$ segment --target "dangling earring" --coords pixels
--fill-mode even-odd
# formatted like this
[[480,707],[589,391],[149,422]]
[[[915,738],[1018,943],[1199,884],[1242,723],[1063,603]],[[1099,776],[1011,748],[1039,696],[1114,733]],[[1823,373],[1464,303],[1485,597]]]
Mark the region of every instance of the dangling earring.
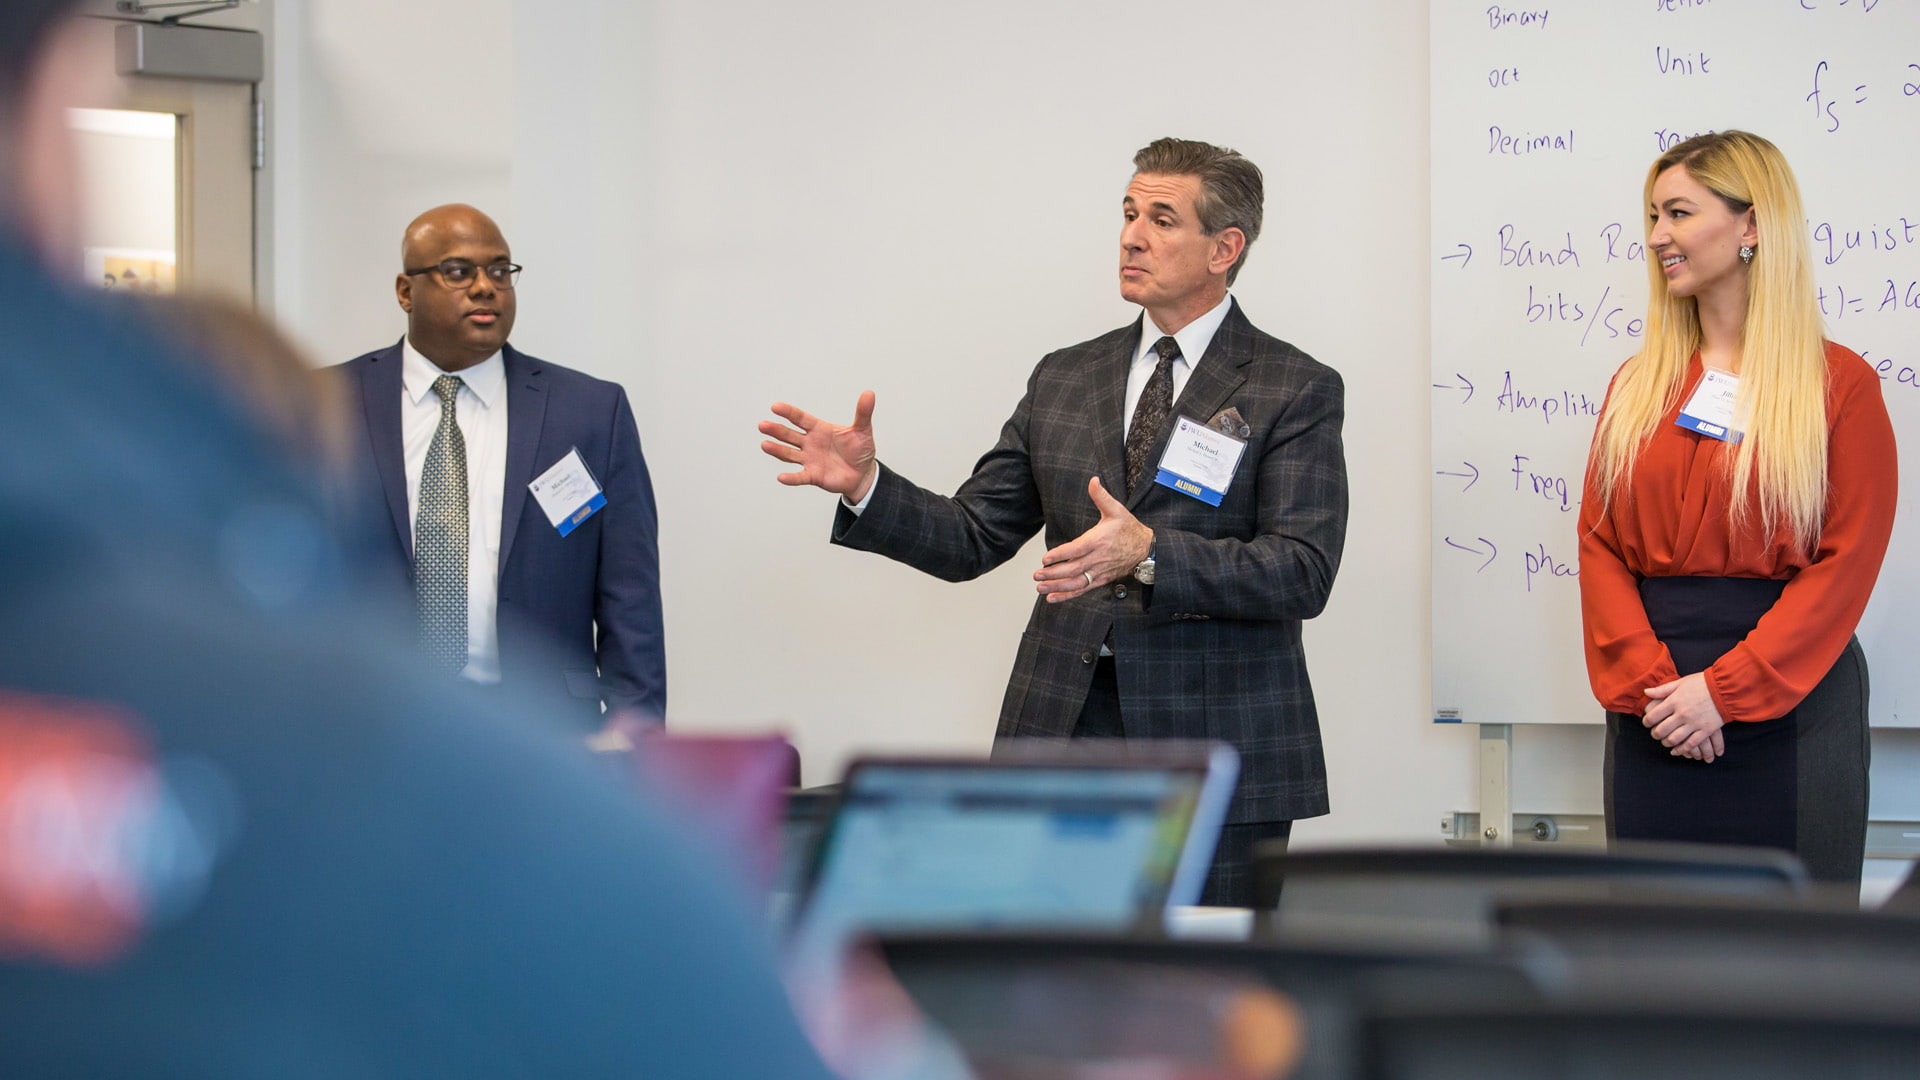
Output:
[[1743,245],[1739,251],[1739,256],[1744,264],[1750,264],[1754,254],[1754,249],[1750,246]]

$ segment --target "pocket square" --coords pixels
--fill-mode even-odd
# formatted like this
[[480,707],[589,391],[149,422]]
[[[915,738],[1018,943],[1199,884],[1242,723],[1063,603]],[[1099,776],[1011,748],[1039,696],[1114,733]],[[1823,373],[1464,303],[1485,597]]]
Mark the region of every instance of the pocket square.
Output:
[[1244,440],[1250,438],[1251,429],[1236,408],[1229,407],[1216,415],[1207,426],[1222,433]]

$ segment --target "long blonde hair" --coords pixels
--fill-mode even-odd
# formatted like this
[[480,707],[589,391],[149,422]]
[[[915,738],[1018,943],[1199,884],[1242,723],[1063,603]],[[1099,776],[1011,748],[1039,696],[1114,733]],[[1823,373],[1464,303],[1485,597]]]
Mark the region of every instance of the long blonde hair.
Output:
[[[1653,164],[1644,183],[1643,207],[1651,205],[1655,180],[1676,165],[1738,213],[1753,209],[1758,235],[1748,278],[1748,305],[1740,340],[1742,366],[1737,408],[1744,417],[1744,435],[1731,458],[1731,522],[1737,531],[1751,519],[1756,476],[1761,529],[1770,537],[1784,521],[1796,543],[1810,554],[1820,535],[1827,499],[1827,375],[1822,318],[1816,296],[1810,248],[1798,186],[1781,152],[1768,140],[1744,131],[1732,130],[1698,136],[1677,144]],[[1606,507],[1625,489],[1636,458],[1680,395],[1691,357],[1703,344],[1696,300],[1671,295],[1664,272],[1648,243],[1649,306],[1643,349],[1622,367],[1595,433],[1591,469]]]

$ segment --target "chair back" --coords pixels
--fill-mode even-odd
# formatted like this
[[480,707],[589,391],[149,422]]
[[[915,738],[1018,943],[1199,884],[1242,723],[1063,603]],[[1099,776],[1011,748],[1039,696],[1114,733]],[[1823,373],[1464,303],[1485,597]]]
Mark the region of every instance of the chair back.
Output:
[[975,1063],[985,1069],[1010,1059],[1094,1062],[1123,1049],[1137,1059],[1167,1050],[1162,1024],[1212,1030],[1189,1014],[1218,1012],[1223,987],[1261,987],[1284,996],[1296,1008],[1302,1033],[1296,1080],[1330,1080],[1356,1075],[1354,1017],[1381,1004],[1450,1000],[1464,994],[1482,1000],[1531,1001],[1559,984],[1555,958],[1530,945],[1495,951],[1430,948],[1402,949],[1360,944],[1194,941],[1117,935],[941,934],[883,936],[879,945],[888,964],[920,1009],[943,1028]]
[[1913,1076],[1920,1067],[1920,1022],[1906,1017],[1843,1015],[1802,1001],[1784,987],[1779,999],[1764,1009],[1723,1004],[1535,1002],[1516,1006],[1465,1001],[1421,1008],[1391,1007],[1375,1011],[1360,1021],[1361,1074],[1373,1080],[1528,1080],[1544,1077],[1578,1077],[1584,1080],[1884,1080]]
[[1693,899],[1520,900],[1500,903],[1493,916],[1505,940],[1542,942],[1556,949],[1565,958],[1568,991],[1583,998],[1644,998],[1649,992],[1688,1001],[1703,998],[1768,1006],[1786,996],[1920,1017],[1920,917],[1754,899]]
[[1499,901],[1521,899],[1577,899],[1630,896],[1797,897],[1809,891],[1807,873],[1795,857],[1773,850],[1674,844],[1638,844],[1606,849],[1534,846],[1505,849],[1433,847],[1370,848],[1287,851],[1277,847],[1256,847],[1253,869],[1257,896],[1267,913],[1265,927],[1285,932],[1351,936],[1386,935],[1393,937],[1483,943],[1493,939],[1492,911]]
[[1887,896],[1880,910],[1894,914],[1920,915],[1920,864],[1916,864],[1899,886]]

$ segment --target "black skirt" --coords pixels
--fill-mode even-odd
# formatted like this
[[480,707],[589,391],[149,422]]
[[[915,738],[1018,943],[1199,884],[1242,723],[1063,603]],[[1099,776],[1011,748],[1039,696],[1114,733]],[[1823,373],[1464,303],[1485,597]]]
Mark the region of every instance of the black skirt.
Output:
[[[1711,764],[1675,756],[1651,736],[1640,716],[1609,712],[1606,795],[1609,837],[1621,840],[1660,840],[1770,847],[1797,853],[1817,881],[1859,883],[1865,841],[1868,749],[1866,665],[1856,639],[1802,703],[1783,717],[1757,722],[1728,722],[1722,729],[1726,753]],[[1780,596],[1786,582],[1751,578],[1662,577],[1642,579],[1639,592],[1653,630],[1669,651],[1681,676],[1701,672],[1745,639]]]

